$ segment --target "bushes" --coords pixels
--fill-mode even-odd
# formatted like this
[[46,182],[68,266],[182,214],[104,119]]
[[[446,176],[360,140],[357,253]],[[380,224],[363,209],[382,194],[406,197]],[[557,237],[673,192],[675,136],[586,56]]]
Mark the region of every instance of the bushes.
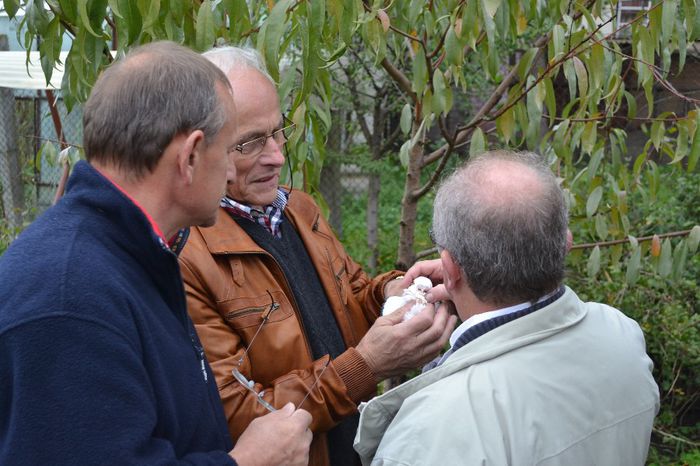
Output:
[[9,246],[9,245],[19,233],[19,229],[15,229],[10,227],[4,219],[0,218],[0,256],[2,255]]

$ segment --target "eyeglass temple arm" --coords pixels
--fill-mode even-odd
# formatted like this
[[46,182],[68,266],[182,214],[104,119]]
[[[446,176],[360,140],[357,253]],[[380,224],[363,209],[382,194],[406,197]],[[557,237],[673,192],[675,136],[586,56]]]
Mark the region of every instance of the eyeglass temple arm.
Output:
[[262,314],[261,313],[262,321],[255,333],[239,359],[237,364],[241,365],[246,357],[249,350],[252,346],[255,340],[262,328],[268,321],[272,313],[279,308],[279,304],[274,301],[274,298],[269,290],[266,290],[271,299],[271,303],[269,308]]
[[329,358],[322,370],[316,378],[314,382],[308,390],[305,396],[302,400],[297,407],[297,409],[301,409],[302,406],[311,393],[314,389],[318,383],[320,381],[321,377],[329,365],[331,360],[329,354]]

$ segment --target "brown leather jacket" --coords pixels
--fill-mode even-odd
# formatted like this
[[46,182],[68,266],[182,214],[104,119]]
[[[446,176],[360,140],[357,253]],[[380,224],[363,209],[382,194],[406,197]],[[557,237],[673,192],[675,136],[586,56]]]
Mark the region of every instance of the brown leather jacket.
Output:
[[[288,280],[275,259],[260,247],[221,208],[216,226],[208,228],[193,228],[180,258],[190,313],[216,378],[232,437],[236,440],[253,419],[268,412],[233,377],[232,371],[262,321],[262,314],[272,306],[274,310],[263,327],[239,370],[250,380],[254,380],[256,391],[264,390],[264,399],[278,408],[290,401],[298,405],[326,364],[328,355],[314,362]],[[385,283],[400,273],[390,271],[371,280],[347,254],[311,197],[301,191],[293,191],[285,211],[287,217],[297,230],[316,269],[348,349],[329,364],[315,388],[303,405],[313,416],[311,428],[315,435],[310,454],[310,465],[328,465],[325,432],[346,416],[356,412],[358,403],[375,393],[377,381],[364,360],[354,348],[377,317],[384,299],[383,290]],[[295,280],[304,280],[310,277],[290,277]]]

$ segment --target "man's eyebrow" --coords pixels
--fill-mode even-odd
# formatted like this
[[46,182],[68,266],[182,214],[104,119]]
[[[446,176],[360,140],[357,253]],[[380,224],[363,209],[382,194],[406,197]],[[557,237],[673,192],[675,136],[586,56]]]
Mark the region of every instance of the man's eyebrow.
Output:
[[239,137],[240,141],[240,143],[244,143],[253,140],[266,136],[266,132],[257,130],[253,130],[248,132],[247,132],[242,135]]
[[265,131],[257,130],[251,130],[247,132],[242,134],[239,139],[240,139],[240,143],[244,143],[266,136],[272,132],[276,131],[283,128],[285,123],[283,118],[280,118],[278,123],[269,133]]

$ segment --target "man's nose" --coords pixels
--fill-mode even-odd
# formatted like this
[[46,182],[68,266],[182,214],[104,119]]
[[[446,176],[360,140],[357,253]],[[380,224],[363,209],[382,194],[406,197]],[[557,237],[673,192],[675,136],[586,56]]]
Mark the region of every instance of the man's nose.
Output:
[[230,151],[228,154],[228,161],[226,171],[226,179],[228,183],[234,181],[237,173],[236,171],[235,158],[236,151]]
[[283,146],[281,146],[271,137],[267,139],[263,152],[260,156],[260,162],[265,165],[282,166],[285,161],[285,157],[283,151],[282,153]]

